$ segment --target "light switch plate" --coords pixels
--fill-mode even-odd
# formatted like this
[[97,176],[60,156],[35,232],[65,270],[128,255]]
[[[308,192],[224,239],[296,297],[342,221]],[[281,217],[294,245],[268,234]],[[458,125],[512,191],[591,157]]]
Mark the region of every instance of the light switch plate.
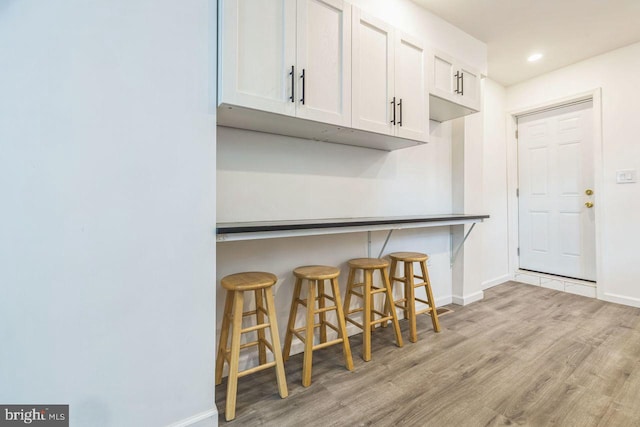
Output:
[[631,183],[636,183],[637,181],[637,170],[633,169],[629,169],[625,170],[620,170],[616,171],[616,181],[618,184]]

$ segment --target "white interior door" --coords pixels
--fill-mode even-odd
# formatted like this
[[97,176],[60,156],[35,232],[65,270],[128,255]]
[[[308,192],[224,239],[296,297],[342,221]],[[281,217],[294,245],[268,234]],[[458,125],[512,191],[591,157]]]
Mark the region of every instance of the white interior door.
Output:
[[587,280],[595,281],[595,209],[587,207],[585,203],[593,203],[594,195],[587,195],[588,190],[594,190],[593,157],[592,102],[588,101],[534,114],[518,117],[519,227],[520,268],[540,272]]
[[296,116],[321,122],[345,126],[351,126],[351,6],[341,0],[298,0],[297,5],[297,70],[298,91]]

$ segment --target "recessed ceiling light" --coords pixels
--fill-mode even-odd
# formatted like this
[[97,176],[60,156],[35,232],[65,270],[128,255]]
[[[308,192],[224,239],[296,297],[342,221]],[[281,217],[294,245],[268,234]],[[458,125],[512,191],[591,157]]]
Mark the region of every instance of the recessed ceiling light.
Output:
[[543,57],[544,56],[540,53],[535,53],[531,55],[530,55],[527,60],[530,62],[534,62],[537,61]]

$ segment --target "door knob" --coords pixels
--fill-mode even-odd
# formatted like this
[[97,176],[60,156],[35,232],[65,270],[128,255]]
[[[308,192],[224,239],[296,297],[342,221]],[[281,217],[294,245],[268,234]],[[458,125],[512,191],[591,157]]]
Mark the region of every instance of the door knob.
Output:
[[586,202],[585,205],[587,208],[591,208],[595,205],[591,202]]
[[586,189],[585,194],[587,195],[591,195],[593,194],[593,190],[591,189]]

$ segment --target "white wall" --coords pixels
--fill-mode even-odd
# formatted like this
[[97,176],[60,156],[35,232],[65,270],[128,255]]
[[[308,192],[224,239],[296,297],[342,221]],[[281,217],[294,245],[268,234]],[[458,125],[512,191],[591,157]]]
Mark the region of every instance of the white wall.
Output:
[[[454,212],[473,213],[484,213],[483,200],[483,119],[484,113],[480,112],[469,116],[452,121],[452,154],[453,208]],[[484,252],[482,230],[485,224],[479,225],[477,229],[472,225],[452,227],[453,245],[452,251],[456,259],[452,269],[453,303],[464,305],[483,299],[482,276]]]
[[287,219],[331,218],[417,214],[450,212],[451,208],[451,169],[449,124],[432,123],[431,143],[391,152],[307,140],[222,127],[218,127],[218,222],[224,222]]
[[602,298],[640,307],[640,265],[637,254],[637,243],[640,239],[640,230],[637,226],[637,213],[640,209],[640,184],[615,184],[615,171],[621,169],[640,169],[640,145],[637,140],[640,133],[640,121],[637,116],[640,111],[640,86],[635,83],[635,76],[640,75],[640,43],[604,54],[509,88],[507,92],[507,111],[519,110],[598,88],[602,88],[602,169],[603,187],[595,188],[596,202],[596,215],[600,217],[601,226],[598,231],[601,235],[601,270],[598,274],[598,288]]
[[507,174],[507,145],[505,116],[506,100],[506,91],[503,86],[486,77],[483,81],[483,108],[482,112],[484,119],[483,160],[483,211],[491,216],[482,225],[482,232],[484,242],[482,287],[487,288],[501,283],[509,279],[508,237]]
[[0,2],[0,217],[0,403],[70,403],[71,425],[110,426],[164,425],[213,408],[213,373],[215,317],[215,112],[211,110],[210,85],[214,81],[215,5],[207,0],[190,1],[189,6],[170,0],[47,1],[24,0]]

